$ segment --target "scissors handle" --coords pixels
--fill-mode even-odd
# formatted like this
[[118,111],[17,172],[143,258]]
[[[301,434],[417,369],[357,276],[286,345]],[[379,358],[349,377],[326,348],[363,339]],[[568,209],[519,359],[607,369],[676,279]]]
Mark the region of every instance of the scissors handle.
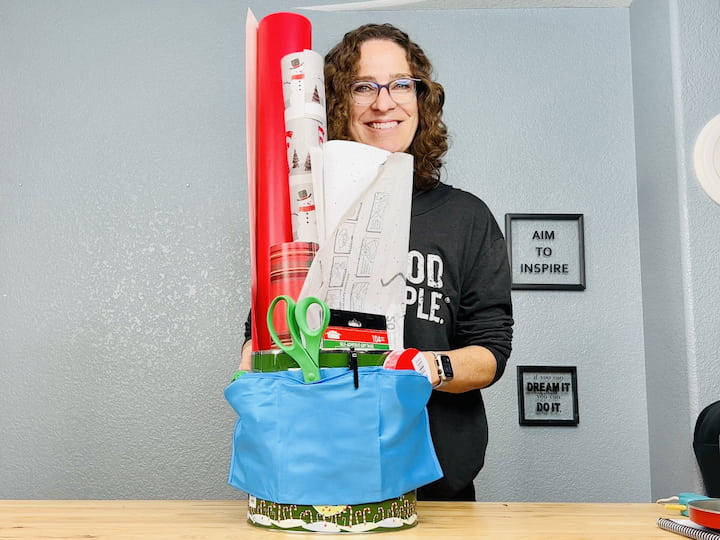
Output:
[[[319,360],[319,349],[324,329],[314,330],[309,328],[306,318],[309,305],[320,301],[316,299],[310,302],[303,302],[299,309],[294,300],[286,295],[280,295],[273,300],[269,306],[266,319],[269,332],[275,344],[282,350],[294,359],[300,367],[303,373],[304,382],[308,383],[320,381]],[[274,315],[276,307],[279,302],[284,302],[286,306],[286,321],[291,338],[290,345],[284,343],[277,333],[274,322]],[[305,335],[303,329],[307,329],[309,333]],[[311,349],[312,353],[308,352],[308,343]]]
[[285,302],[285,322],[288,332],[294,342],[296,334],[298,336],[298,328],[294,314],[295,308],[295,301],[290,297],[285,295],[281,295],[274,298],[268,309],[266,320],[269,332],[274,343],[282,350],[289,353],[293,347],[286,344],[278,334],[275,325],[275,313],[277,304],[281,302]]
[[[319,353],[323,339],[323,335],[329,324],[330,318],[330,310],[326,303],[315,297],[306,297],[299,300],[295,308],[295,318],[300,335],[305,339],[305,348],[315,363],[319,365]],[[320,306],[322,320],[317,328],[311,328],[308,319],[308,312],[314,305]]]

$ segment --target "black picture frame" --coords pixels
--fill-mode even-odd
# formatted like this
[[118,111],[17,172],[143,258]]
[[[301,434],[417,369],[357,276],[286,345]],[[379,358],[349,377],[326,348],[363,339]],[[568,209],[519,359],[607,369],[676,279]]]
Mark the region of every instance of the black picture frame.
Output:
[[519,424],[526,426],[578,426],[579,420],[577,374],[577,366],[517,366]]
[[584,232],[584,215],[572,213],[562,214],[523,213],[523,214],[505,214],[505,232],[512,277],[511,288],[517,290],[571,290],[580,291],[586,288]]

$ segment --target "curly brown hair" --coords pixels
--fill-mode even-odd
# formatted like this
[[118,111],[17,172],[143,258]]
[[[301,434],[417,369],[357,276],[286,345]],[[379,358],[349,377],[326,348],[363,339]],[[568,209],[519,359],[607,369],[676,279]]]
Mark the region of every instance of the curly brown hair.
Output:
[[329,139],[350,140],[349,127],[350,108],[352,104],[349,87],[356,78],[361,46],[366,40],[376,39],[392,41],[405,49],[412,76],[420,79],[417,89],[419,119],[418,128],[408,151],[414,158],[414,187],[419,190],[433,189],[438,183],[443,162],[442,158],[448,149],[448,135],[446,126],[442,119],[444,100],[444,90],[441,84],[433,80],[433,66],[422,49],[409,38],[408,34],[390,24],[365,24],[345,34],[342,40],[329,51],[325,57],[324,74],[325,78]]

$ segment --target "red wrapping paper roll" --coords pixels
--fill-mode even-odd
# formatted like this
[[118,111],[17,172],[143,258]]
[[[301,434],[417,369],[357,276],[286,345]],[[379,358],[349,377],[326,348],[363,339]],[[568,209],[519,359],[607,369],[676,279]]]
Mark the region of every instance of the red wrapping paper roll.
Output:
[[255,267],[255,282],[253,286],[252,321],[254,351],[271,349],[272,342],[265,321],[268,308],[272,300],[270,281],[270,246],[293,241],[288,179],[288,170],[284,114],[284,102],[281,71],[281,60],[286,54],[312,48],[312,30],[310,21],[301,15],[290,13],[276,13],[264,17],[258,25],[257,44],[257,99],[256,160]]

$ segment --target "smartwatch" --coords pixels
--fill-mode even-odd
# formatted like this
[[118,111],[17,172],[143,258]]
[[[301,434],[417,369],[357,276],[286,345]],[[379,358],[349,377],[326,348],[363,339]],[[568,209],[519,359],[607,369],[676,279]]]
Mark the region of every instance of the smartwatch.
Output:
[[436,363],[437,370],[439,378],[439,382],[433,388],[439,388],[453,380],[454,375],[450,355],[434,352],[433,353]]

